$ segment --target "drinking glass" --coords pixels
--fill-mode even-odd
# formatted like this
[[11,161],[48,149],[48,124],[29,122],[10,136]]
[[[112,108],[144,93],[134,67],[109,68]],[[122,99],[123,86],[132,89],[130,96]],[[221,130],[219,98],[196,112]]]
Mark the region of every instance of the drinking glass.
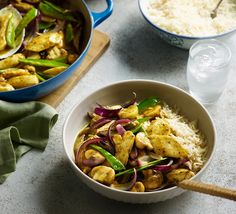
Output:
[[190,93],[197,99],[204,104],[211,104],[217,101],[223,92],[225,88],[228,78],[230,69],[231,53],[230,49],[223,43],[217,40],[211,39],[209,40],[201,40],[197,42],[190,48],[187,69],[187,80]]

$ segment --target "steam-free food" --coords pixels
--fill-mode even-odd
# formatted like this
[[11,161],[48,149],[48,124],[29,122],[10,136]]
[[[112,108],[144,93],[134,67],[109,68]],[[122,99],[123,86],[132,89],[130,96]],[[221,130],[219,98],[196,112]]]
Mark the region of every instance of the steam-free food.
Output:
[[79,11],[73,9],[67,8],[65,1],[57,0],[45,1],[47,0],[5,0],[0,2],[0,92],[4,92],[31,86],[36,85],[58,75],[69,67],[79,56],[81,52],[81,41],[84,24],[83,17]]
[[74,147],[75,162],[81,171],[96,181],[115,189],[134,192],[143,192],[156,191],[174,186],[177,183],[185,179],[189,179],[197,173],[204,165],[207,150],[205,138],[197,128],[195,122],[189,122],[185,117],[180,115],[177,111],[171,108],[163,101],[154,96],[146,98],[138,102],[134,92],[134,98],[126,103],[106,106],[98,104],[93,111],[88,113],[89,121],[87,125],[80,131],[75,142]]
[[211,36],[216,35],[232,30],[236,27],[236,0],[224,0],[219,7],[217,11],[217,16],[213,19],[210,15],[212,11],[216,6],[219,0],[158,0],[148,0],[147,7],[147,15],[153,23],[162,28],[170,32],[175,33],[180,35],[200,37],[205,36]]

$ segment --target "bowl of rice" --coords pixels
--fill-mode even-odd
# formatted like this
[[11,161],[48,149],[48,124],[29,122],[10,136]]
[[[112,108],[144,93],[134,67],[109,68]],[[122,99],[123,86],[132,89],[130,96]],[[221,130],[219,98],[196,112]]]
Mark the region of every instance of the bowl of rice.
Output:
[[[104,179],[110,173],[101,172],[102,181],[97,174],[96,178],[91,173],[96,168],[104,168],[111,170],[112,166],[105,162],[95,166],[93,169],[86,167],[86,172],[78,166],[76,161],[79,153],[75,151],[75,144],[77,148],[78,137],[85,127],[85,125],[90,123],[91,119],[91,115],[95,116],[92,121],[103,119],[98,112],[92,114],[99,104],[99,108],[109,108],[114,110],[126,103],[126,107],[118,111],[126,118],[130,118],[134,123],[138,116],[129,110],[146,98],[155,97],[161,101],[158,105],[151,106],[142,113],[152,119],[151,123],[147,122],[141,127],[148,133],[152,129],[153,134],[157,134],[157,138],[167,139],[174,138],[176,143],[170,144],[168,140],[164,140],[162,146],[155,150],[156,138],[150,138],[153,148],[144,148],[138,147],[136,139],[132,146],[139,148],[137,158],[150,157],[155,158],[155,153],[164,157],[174,157],[175,161],[183,160],[181,155],[180,148],[184,149],[187,155],[184,159],[189,161],[180,164],[176,170],[186,170],[191,171],[191,176],[186,179],[200,180],[201,175],[205,172],[213,156],[216,138],[216,133],[214,124],[206,109],[196,100],[183,90],[171,85],[160,82],[148,80],[128,80],[111,84],[93,92],[74,107],[68,116],[64,125],[63,136],[64,148],[69,162],[75,173],[84,185],[109,198],[130,203],[152,203],[169,199],[179,195],[185,191],[175,185],[168,186],[161,188],[146,186],[148,183],[143,180],[142,175],[143,171],[138,172],[139,181],[125,190],[114,188],[114,183],[103,183]],[[161,128],[156,121],[165,121],[165,125],[171,131],[167,134],[163,128],[162,129],[165,133],[161,132],[157,132],[158,127]],[[127,101],[130,101],[134,91],[137,96],[133,102],[129,102],[131,106],[127,107]],[[136,189],[136,183],[143,184],[143,189]],[[115,157],[119,158],[122,156],[117,155],[119,151],[115,146]],[[88,143],[89,140],[84,140],[79,148]],[[164,177],[170,175],[163,171],[162,174]],[[110,114],[104,116],[106,120]],[[129,153],[128,157],[134,160]],[[119,173],[121,171],[116,171],[114,167],[115,173]],[[102,128],[105,133],[105,127],[102,126]],[[125,127],[127,133],[129,128]],[[97,137],[101,135],[97,132]],[[135,139],[138,137],[136,133]]]
[[203,39],[217,39],[224,40],[232,35],[236,30],[236,0],[224,0],[220,5],[217,11],[217,15],[215,18],[211,18],[211,12],[216,6],[219,0],[146,0],[139,0],[139,7],[144,18],[156,29],[158,34],[163,40],[172,45],[178,47],[185,49],[189,49],[194,42]]

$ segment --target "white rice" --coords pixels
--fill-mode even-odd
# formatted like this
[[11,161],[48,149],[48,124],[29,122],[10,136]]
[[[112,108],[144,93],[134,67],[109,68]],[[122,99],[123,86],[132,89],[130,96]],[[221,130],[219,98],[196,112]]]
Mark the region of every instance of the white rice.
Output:
[[196,172],[200,170],[203,166],[205,161],[206,151],[207,153],[206,141],[203,134],[198,130],[196,121],[191,122],[183,116],[181,116],[178,112],[178,111],[173,110],[166,104],[164,104],[162,109],[161,112],[161,116],[164,117],[169,124],[170,129],[171,128],[172,132],[178,141],[188,152],[190,160],[192,167],[192,171]]
[[236,0],[224,0],[218,9],[217,16],[216,18],[212,19],[210,15],[211,12],[215,7],[220,0],[148,0],[147,9],[150,20],[158,26],[166,30],[180,35],[193,36],[208,36],[217,35],[231,30],[236,28]]

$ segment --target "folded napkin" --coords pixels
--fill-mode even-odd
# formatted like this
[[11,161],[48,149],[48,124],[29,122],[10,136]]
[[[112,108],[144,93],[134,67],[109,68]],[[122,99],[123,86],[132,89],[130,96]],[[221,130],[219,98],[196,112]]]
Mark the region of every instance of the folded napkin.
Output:
[[55,109],[48,105],[38,102],[14,103],[5,102],[0,100],[0,184],[4,182],[9,174],[16,170],[16,163],[19,158],[24,154],[33,148],[44,150],[48,142],[49,134],[50,131],[58,119],[58,115]]

